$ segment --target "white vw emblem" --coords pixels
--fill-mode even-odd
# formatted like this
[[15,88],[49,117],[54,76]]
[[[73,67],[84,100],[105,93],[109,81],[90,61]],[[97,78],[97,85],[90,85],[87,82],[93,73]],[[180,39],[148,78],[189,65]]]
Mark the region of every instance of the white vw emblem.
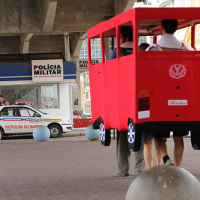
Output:
[[135,139],[135,132],[133,131],[133,127],[132,122],[130,125],[129,123],[128,132],[128,142],[130,143],[134,143]]
[[186,74],[186,67],[183,65],[179,64],[176,64],[172,65],[169,69],[169,74],[172,78],[177,79],[183,78]]
[[100,133],[101,141],[105,141],[105,133],[104,124],[102,122],[100,125]]

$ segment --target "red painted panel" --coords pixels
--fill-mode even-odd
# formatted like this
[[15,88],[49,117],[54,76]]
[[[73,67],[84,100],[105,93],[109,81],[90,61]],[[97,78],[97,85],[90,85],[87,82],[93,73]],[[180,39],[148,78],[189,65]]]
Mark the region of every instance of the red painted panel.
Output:
[[92,118],[84,118],[80,119],[73,119],[73,124],[74,128],[76,128],[87,127],[92,124]]
[[93,123],[100,116],[104,121],[105,129],[115,128],[119,130],[127,130],[129,117],[133,119],[134,123],[153,122],[170,121],[174,122],[179,121],[200,121],[200,83],[199,79],[200,73],[200,51],[162,51],[138,52],[137,49],[138,42],[137,37],[138,37],[137,30],[139,20],[144,19],[159,19],[188,19],[189,21],[193,19],[199,21],[199,16],[200,8],[136,8],[116,16],[109,20],[101,23],[94,27],[88,30],[87,38],[91,38],[108,30],[114,27],[118,30],[119,25],[132,21],[134,29],[134,45],[133,54],[128,56],[118,58],[110,61],[104,62],[104,57],[102,63],[95,65],[91,65],[91,60],[89,55],[89,65],[91,94],[92,116]]

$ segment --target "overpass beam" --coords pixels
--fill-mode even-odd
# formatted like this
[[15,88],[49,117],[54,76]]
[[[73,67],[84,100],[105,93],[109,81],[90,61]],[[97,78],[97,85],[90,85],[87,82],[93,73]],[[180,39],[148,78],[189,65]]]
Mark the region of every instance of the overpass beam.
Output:
[[133,8],[134,3],[138,1],[135,0],[128,0],[126,6],[125,4],[124,12],[125,12]]
[[21,52],[22,54],[26,54],[29,53],[29,44],[30,40],[34,34],[35,33],[29,33],[27,34],[23,34],[21,37]]
[[52,32],[53,30],[53,28],[55,17],[57,5],[57,0],[50,0],[47,10],[44,22],[43,28],[43,32]]

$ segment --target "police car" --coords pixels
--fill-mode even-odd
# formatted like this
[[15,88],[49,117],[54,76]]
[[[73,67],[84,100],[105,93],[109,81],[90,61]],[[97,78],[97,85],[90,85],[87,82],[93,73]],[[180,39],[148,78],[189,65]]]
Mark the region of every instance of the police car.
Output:
[[10,105],[8,106],[0,106],[0,139],[3,139],[3,136],[9,135],[20,134],[27,134],[33,133],[33,130],[38,126],[39,126],[43,125],[48,127],[50,131],[50,137],[55,138],[60,136],[63,132],[67,132],[72,130],[72,126],[70,120],[66,118],[52,116],[48,114],[25,105]]

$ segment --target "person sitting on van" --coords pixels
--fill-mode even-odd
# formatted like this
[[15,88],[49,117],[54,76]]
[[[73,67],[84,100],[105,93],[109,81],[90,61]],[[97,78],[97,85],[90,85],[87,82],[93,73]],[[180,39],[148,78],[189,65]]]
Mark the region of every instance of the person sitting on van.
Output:
[[[133,44],[132,40],[133,42],[132,30],[131,28],[121,27],[120,30],[120,57],[132,54],[133,52]],[[110,55],[108,60],[111,60],[116,58],[117,56],[117,50],[115,47]]]
[[139,46],[139,50],[141,51],[145,51],[150,45],[147,43],[141,43]]
[[162,37],[158,40],[157,44],[154,44],[150,46],[145,50],[148,51],[156,51],[173,50],[194,50],[193,48],[189,46],[186,42],[181,43],[174,35],[175,31],[176,32],[178,25],[178,21],[176,20],[162,20],[161,23],[161,29]]
[[[165,143],[164,138],[169,138],[170,136],[170,132],[166,132],[165,130],[160,130],[159,132],[153,133],[154,138],[156,146],[158,150],[163,158],[163,163],[166,165],[174,165],[175,163],[175,166],[180,167],[181,165],[183,154],[184,149],[184,145],[183,136],[187,135],[188,133],[187,131],[183,132],[173,131],[174,147],[174,164],[173,162],[168,155],[166,141]],[[163,19],[161,23],[161,31],[163,36],[161,37],[157,43],[149,47],[148,47],[147,51],[152,51],[178,50],[195,50],[191,47],[186,43],[182,43],[177,39],[175,38],[174,34],[176,31],[178,27],[178,20],[174,19],[170,19],[170,20]]]

